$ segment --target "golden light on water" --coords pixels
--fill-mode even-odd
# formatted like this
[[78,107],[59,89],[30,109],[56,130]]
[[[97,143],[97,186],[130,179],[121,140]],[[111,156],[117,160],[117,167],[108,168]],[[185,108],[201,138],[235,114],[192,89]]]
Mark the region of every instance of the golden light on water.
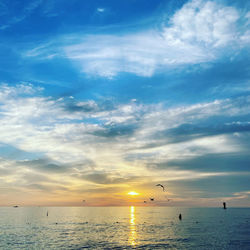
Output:
[[131,206],[130,209],[130,225],[135,225],[135,216],[134,212],[135,210],[134,206]]
[[131,191],[127,194],[133,196],[139,195],[140,194],[134,191]]
[[136,207],[132,206],[130,208],[130,231],[129,240],[128,238],[129,243],[131,246],[135,246],[136,244],[136,237],[137,237],[136,233],[135,214],[135,208]]

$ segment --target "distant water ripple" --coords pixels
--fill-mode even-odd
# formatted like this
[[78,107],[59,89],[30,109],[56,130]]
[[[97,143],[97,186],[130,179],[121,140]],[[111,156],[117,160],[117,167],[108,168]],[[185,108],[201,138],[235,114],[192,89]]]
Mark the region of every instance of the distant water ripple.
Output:
[[[38,207],[26,208],[18,207],[20,208],[0,208],[0,249],[210,249],[250,249],[250,208],[229,208],[226,210],[219,208],[177,208],[155,207],[97,207],[51,208]],[[177,218],[180,212],[182,215],[182,222]],[[45,215],[49,210],[49,216]]]

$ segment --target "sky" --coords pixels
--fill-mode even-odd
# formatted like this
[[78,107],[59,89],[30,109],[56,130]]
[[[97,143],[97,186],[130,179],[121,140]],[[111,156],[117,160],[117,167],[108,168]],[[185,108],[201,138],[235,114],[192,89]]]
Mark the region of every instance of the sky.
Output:
[[[0,206],[130,206],[221,206],[224,201],[230,206],[250,206],[250,56],[250,2],[243,0],[119,0],[21,0],[0,0]],[[166,192],[159,187],[159,183],[165,186]],[[139,195],[127,195],[132,191]]]

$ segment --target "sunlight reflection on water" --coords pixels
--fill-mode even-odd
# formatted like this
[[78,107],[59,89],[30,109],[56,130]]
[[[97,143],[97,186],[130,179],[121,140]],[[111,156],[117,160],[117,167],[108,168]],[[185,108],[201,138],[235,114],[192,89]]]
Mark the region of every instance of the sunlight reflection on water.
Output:
[[[0,249],[113,249],[186,249],[249,249],[250,243],[249,237],[250,231],[250,209],[236,209],[230,208],[226,210],[219,208],[177,208],[155,207],[132,207],[67,207],[63,208],[53,207],[48,208],[42,207],[38,207],[0,208]],[[179,220],[178,216],[181,212],[183,216],[182,221]]]
[[136,229],[135,218],[136,220],[135,215],[135,208],[136,207],[132,206],[130,208],[130,229],[129,240],[128,240],[130,245],[133,246],[137,245],[136,244]]

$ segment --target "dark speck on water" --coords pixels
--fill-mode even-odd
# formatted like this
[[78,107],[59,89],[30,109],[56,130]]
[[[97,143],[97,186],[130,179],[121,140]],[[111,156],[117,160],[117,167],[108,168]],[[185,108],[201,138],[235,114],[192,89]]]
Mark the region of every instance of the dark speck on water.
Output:
[[183,215],[179,214],[179,220],[182,220],[182,216]]
[[[221,208],[178,208],[179,213],[176,213],[177,208],[163,207],[134,207],[134,210],[127,207],[101,207],[49,208],[50,212],[50,217],[45,217],[47,209],[34,207],[22,207],[17,210],[2,207],[0,210],[0,249],[114,249],[188,249],[227,249],[231,250],[238,249],[250,249],[250,226],[248,222],[250,217],[250,208],[229,208],[226,214]],[[184,214],[184,220],[180,223],[176,221],[179,214]]]

